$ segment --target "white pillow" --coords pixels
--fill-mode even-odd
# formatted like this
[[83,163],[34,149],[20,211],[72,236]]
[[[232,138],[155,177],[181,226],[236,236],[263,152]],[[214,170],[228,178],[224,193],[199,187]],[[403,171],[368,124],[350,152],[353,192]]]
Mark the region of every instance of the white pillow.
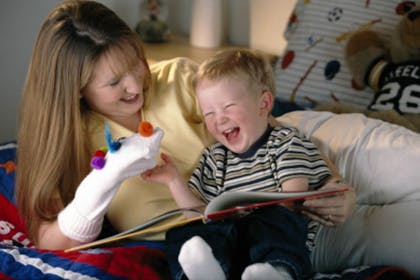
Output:
[[295,127],[316,144],[319,148],[337,167],[347,183],[355,188],[357,192],[357,201],[361,204],[386,204],[401,201],[416,200],[420,199],[420,135],[405,128],[375,119],[371,119],[359,114],[335,114],[327,112],[295,111],[276,118],[284,125]]
[[391,33],[399,19],[407,1],[395,0],[372,0],[368,1],[358,0],[298,0],[295,10],[291,18],[287,35],[288,45],[286,51],[276,63],[275,68],[276,98],[283,101],[293,102],[304,108],[312,108],[318,103],[329,103],[337,99],[342,102],[361,108],[367,107],[373,98],[373,91],[368,88],[362,90],[353,88],[352,79],[344,59],[344,48],[350,35],[359,28],[368,27],[379,32],[385,38],[389,38]]

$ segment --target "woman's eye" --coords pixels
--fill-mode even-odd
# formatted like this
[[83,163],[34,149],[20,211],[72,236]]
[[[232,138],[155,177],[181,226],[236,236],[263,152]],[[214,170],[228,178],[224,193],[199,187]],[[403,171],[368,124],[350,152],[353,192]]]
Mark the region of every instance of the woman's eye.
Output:
[[121,80],[113,80],[108,84],[113,87],[114,86],[118,85],[120,81]]

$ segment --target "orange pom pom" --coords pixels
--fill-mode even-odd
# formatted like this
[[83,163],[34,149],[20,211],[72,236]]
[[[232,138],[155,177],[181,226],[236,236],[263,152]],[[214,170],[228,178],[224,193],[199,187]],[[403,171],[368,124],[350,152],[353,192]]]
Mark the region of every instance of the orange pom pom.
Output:
[[141,123],[140,121],[138,128],[138,132],[141,136],[148,137],[152,135],[153,133],[153,128],[152,124],[146,121],[142,121]]

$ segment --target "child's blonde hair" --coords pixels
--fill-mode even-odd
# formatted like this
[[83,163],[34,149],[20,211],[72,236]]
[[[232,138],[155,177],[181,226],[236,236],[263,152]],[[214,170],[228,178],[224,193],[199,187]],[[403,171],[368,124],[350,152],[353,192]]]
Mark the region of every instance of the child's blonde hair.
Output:
[[244,81],[249,83],[249,86],[258,92],[262,92],[269,91],[274,93],[274,80],[272,67],[267,58],[267,56],[259,52],[241,48],[233,48],[231,49],[223,50],[216,53],[216,55],[205,60],[200,66],[194,80],[194,87],[198,86],[202,80],[207,79],[205,80],[215,81],[226,78],[240,78]]

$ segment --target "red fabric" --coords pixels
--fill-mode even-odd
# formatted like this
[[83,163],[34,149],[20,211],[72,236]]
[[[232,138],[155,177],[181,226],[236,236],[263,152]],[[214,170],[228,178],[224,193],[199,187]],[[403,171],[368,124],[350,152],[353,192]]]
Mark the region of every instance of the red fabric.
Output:
[[[61,269],[67,273],[79,274],[96,277],[100,279],[120,277],[124,279],[169,279],[168,267],[164,253],[157,249],[150,248],[143,246],[102,248],[71,252],[44,250],[35,249],[26,234],[24,224],[19,217],[16,206],[0,194],[0,250],[0,279],[24,279],[26,275],[40,275],[34,278],[42,278],[57,268]],[[37,259],[37,264],[32,261]],[[50,267],[46,271],[45,267]]]
[[26,233],[24,223],[20,218],[16,206],[5,198],[4,196],[0,194],[0,206],[1,204],[0,213],[0,242],[4,244],[5,243],[13,243],[13,241],[23,245],[26,247],[31,247],[34,245],[30,241]]

